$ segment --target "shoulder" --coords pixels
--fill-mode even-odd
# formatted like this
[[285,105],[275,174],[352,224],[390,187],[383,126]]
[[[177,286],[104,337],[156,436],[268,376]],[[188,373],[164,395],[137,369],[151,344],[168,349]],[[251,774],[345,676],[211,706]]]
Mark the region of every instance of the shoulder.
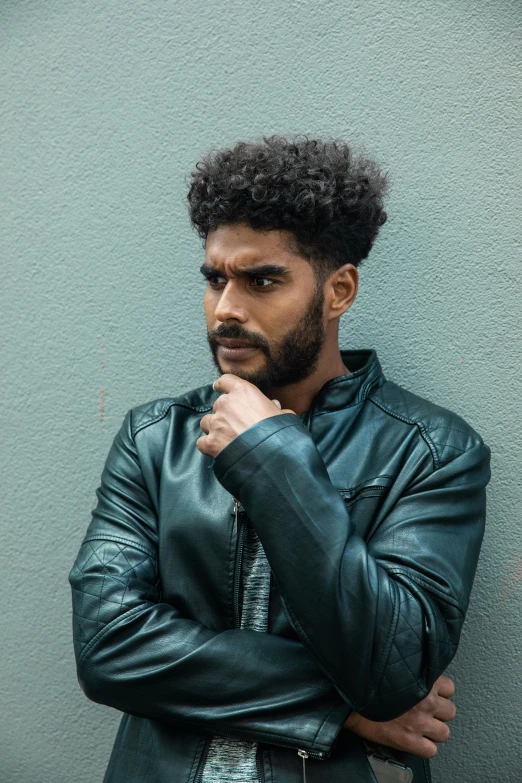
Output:
[[178,396],[155,399],[132,408],[129,412],[132,436],[134,437],[138,432],[154,424],[166,419],[172,412],[190,416],[192,414],[198,418],[207,411],[211,410],[213,402],[217,396],[210,384],[190,391]]
[[432,453],[436,470],[462,453],[477,445],[484,445],[481,437],[466,420],[456,413],[429,400],[420,396],[392,381],[387,381],[369,395],[369,399],[382,410],[392,417],[417,428],[421,437],[426,441]]

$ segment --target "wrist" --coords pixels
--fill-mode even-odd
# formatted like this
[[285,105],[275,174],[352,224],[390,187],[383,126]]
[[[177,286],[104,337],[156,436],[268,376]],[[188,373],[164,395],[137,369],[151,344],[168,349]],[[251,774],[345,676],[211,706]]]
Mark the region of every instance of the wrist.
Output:
[[349,730],[353,730],[355,726],[359,723],[361,717],[356,711],[352,711],[346,720],[343,727]]

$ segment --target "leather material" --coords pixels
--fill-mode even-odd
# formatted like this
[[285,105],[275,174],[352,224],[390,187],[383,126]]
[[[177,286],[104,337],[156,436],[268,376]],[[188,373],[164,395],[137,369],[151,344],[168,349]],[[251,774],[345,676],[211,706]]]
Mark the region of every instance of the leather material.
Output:
[[[266,783],[302,781],[302,761],[296,749],[307,749],[306,772],[308,782],[347,780],[376,783],[359,739],[342,727],[353,708],[374,721],[397,717],[424,697],[455,655],[468,604],[484,530],[490,453],[479,434],[459,416],[387,380],[374,350],[341,352],[350,373],[327,382],[304,415],[282,414],[260,422],[232,441],[213,461],[195,448],[201,418],[218,396],[209,385],[179,397],[156,400],[128,411],[107,457],[91,522],[69,577],[73,596],[74,643],[79,683],[89,698],[124,712],[104,783],[196,783],[208,736],[214,732],[259,742],[259,770]],[[234,627],[241,550],[234,524],[233,497],[238,498],[263,544],[272,572],[268,634]],[[410,756],[416,782],[428,779],[428,764]]]

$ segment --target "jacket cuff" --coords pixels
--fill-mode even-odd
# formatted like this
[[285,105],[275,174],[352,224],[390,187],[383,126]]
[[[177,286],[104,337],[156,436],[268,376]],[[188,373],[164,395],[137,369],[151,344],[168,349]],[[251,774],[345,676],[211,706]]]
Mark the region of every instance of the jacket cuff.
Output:
[[277,414],[271,417],[264,419],[250,427],[230,442],[216,457],[213,464],[213,470],[218,480],[227,490],[233,494],[238,492],[235,482],[227,481],[227,474],[241,459],[271,436],[289,427],[298,427],[308,434],[308,430],[304,426],[298,416],[294,414]]
[[353,710],[345,701],[335,708],[328,714],[319,730],[314,742],[323,747],[327,748],[327,753],[331,754],[334,745],[343,728],[345,722]]

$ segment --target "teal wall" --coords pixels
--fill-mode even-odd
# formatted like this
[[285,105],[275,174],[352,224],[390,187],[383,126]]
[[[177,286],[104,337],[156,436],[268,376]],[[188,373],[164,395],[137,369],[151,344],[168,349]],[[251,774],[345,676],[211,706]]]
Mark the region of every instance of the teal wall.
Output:
[[126,411],[132,406],[209,382],[214,376],[204,338],[200,242],[188,223],[185,204],[187,174],[207,149],[276,132],[344,136],[362,145],[390,171],[389,221],[361,272],[360,296],[342,323],[344,347],[376,347],[387,376],[466,417],[492,448],[493,479],[489,489],[487,533],[460,650],[450,672],[456,678],[458,715],[450,740],[434,763],[435,782],[520,781],[520,657],[522,559],[520,269],[521,147],[520,41],[522,10],[519,0],[441,1],[341,0],[112,1],[3,0],[0,6],[0,171],[1,472],[2,476],[0,582],[3,598],[0,652],[0,779],[5,783],[98,783],[102,778],[120,715],[111,709],[88,702],[77,685],[72,648],[68,573],[88,522],[105,456]]

